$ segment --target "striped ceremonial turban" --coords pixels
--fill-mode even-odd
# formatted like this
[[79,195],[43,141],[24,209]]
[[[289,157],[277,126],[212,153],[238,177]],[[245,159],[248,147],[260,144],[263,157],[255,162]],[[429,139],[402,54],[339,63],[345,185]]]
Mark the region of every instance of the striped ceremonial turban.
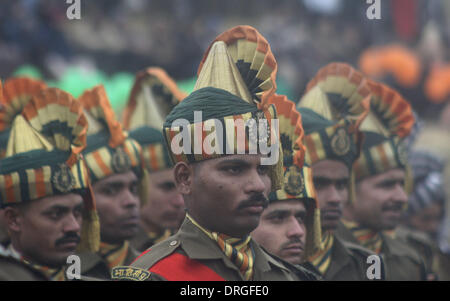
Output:
[[366,80],[361,73],[357,71],[347,64],[341,63],[332,63],[319,70],[315,77],[308,84],[306,90],[297,107],[302,116],[302,121],[305,134],[304,143],[306,147],[306,163],[311,166],[315,163],[327,159],[341,161],[351,169],[353,163],[359,155],[362,139],[362,135],[358,129],[363,119],[367,116],[370,91]]
[[128,102],[123,115],[123,124],[125,129],[129,131],[129,136],[137,141],[142,147],[143,156],[146,168],[150,171],[159,171],[173,167],[169,153],[165,144],[162,132],[163,124],[166,117],[170,112],[186,95],[178,89],[175,82],[167,74],[162,68],[151,67],[137,74]]
[[[276,163],[270,165],[272,184],[274,190],[281,188],[283,179],[281,146],[278,142],[278,135],[273,131],[272,120],[276,120],[276,111],[273,105],[269,104],[268,99],[275,93],[276,87],[275,81],[277,65],[267,40],[255,29],[249,26],[237,26],[219,35],[209,47],[205,53],[198,69],[198,78],[193,92],[174,108],[167,117],[164,124],[164,134],[173,162],[195,162],[232,154],[238,154],[263,153],[261,145],[273,146],[276,150],[269,153],[277,158]],[[180,145],[177,137],[186,130],[189,144]],[[196,112],[201,112],[200,120],[196,117]],[[180,120],[184,121],[186,126],[178,125]],[[176,146],[183,147],[182,151],[175,150]]]
[[359,179],[385,172],[391,169],[398,168],[407,169],[407,150],[403,140],[410,132],[413,126],[415,121],[410,104],[397,92],[389,87],[383,84],[368,80],[368,83],[371,91],[370,110],[369,114],[362,123],[360,128],[364,135],[364,141],[361,154],[354,166],[355,176]]
[[283,152],[284,170],[284,183],[283,188],[269,193],[269,201],[274,202],[288,200],[299,200],[303,201],[307,213],[305,221],[307,234],[306,239],[305,254],[305,258],[310,256],[316,252],[320,246],[321,240],[320,210],[316,199],[316,195],[312,178],[311,168],[304,164],[304,160],[306,148],[303,144],[304,132],[300,113],[296,110],[294,102],[288,100],[286,96],[274,94],[269,100],[270,103],[275,105],[279,121],[280,140]]
[[115,115],[107,97],[104,86],[100,85],[85,91],[79,98],[84,110],[88,123],[87,146],[83,153],[90,172],[92,184],[114,174],[124,173],[132,170],[141,181],[139,187],[141,200],[145,202],[147,196],[145,181],[146,173],[143,167],[142,152],[141,147],[137,141],[128,137],[127,132],[123,131],[120,123],[115,119]]
[[87,168],[81,154],[86,145],[86,139],[87,123],[80,104],[70,94],[55,88],[47,88],[35,94],[22,109],[20,113],[12,117],[12,124],[5,157],[0,162],[0,203],[2,207],[14,204],[18,204],[39,199],[45,197],[75,193],[79,194],[83,197],[85,210],[83,220],[80,250],[97,250],[99,245],[99,224],[89,179]]
[[408,214],[413,214],[419,212],[423,209],[435,203],[443,205],[445,204],[445,197],[443,176],[443,172],[445,164],[444,160],[430,152],[417,150],[413,150],[409,155],[408,160],[411,166],[414,180],[413,191],[409,198]]
[[1,82],[0,85],[0,158],[4,158],[6,151],[6,147],[10,132],[10,128],[15,117],[22,112],[22,110],[29,101],[33,95],[46,88],[46,84],[41,81],[24,77],[18,77],[16,78],[11,78],[6,81],[3,86],[3,95],[1,91]]

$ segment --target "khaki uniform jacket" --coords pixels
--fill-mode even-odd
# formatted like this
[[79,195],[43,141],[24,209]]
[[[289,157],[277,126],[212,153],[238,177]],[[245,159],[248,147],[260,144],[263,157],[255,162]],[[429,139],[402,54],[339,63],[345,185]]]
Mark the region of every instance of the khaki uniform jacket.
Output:
[[150,247],[154,245],[154,241],[150,239],[150,238],[145,230],[141,227],[139,227],[139,231],[138,232],[130,241],[130,245],[138,251],[140,252],[144,251]]
[[[382,250],[380,256],[385,266],[385,279],[389,281],[419,281],[426,280],[426,270],[425,265],[420,255],[406,244],[397,239],[392,238],[383,234],[381,234],[383,242]],[[347,228],[340,222],[335,234],[336,236],[345,241],[356,244],[360,244],[357,240]]]
[[407,244],[419,253],[424,261],[426,267],[427,273],[432,274],[436,280],[441,280],[450,281],[450,256],[446,256],[441,252],[436,244],[424,233],[412,230],[402,226],[396,229],[396,237]]
[[13,257],[0,255],[0,281],[50,281],[45,275],[26,264],[21,262]]
[[39,271],[24,263],[14,257],[4,249],[2,245],[0,245],[0,281],[49,281],[50,279],[45,275]]
[[[367,276],[367,269],[371,266],[367,262],[367,258],[372,255],[376,255],[375,253],[359,245],[343,241],[335,236],[333,246],[331,252],[330,266],[328,268],[326,272],[323,276],[323,280],[328,281],[361,281],[370,280]],[[320,274],[311,263],[306,263],[304,266]],[[384,280],[384,273],[383,275],[384,266],[380,266],[381,270],[380,279],[376,280]]]
[[144,251],[150,247],[163,240],[163,237],[157,237],[153,239],[149,237],[148,233],[141,227],[140,227],[138,232],[130,241],[130,245],[136,250],[140,252]]
[[[212,240],[189,220],[186,217],[181,227],[176,234],[157,244],[143,253],[128,269],[130,275],[144,271],[148,275],[135,280],[154,280],[187,281],[197,280],[202,281],[240,281],[244,280],[238,269],[221,250],[216,242]],[[317,276],[303,268],[291,265],[267,253],[256,243],[252,239],[250,243],[255,255],[253,281],[263,281],[318,280]],[[118,269],[113,269],[113,279],[132,279],[118,275],[126,276]],[[126,272],[128,267],[123,267]]]
[[[81,266],[81,274],[82,280],[110,280],[111,271],[105,259],[101,257],[99,253],[85,252],[81,252],[83,253],[77,254],[80,258]],[[128,252],[124,261],[124,265],[129,265],[133,260],[139,256],[139,252],[130,246],[128,249]]]
[[0,243],[3,244],[7,244],[5,243],[9,240],[9,236],[6,229],[0,225]]

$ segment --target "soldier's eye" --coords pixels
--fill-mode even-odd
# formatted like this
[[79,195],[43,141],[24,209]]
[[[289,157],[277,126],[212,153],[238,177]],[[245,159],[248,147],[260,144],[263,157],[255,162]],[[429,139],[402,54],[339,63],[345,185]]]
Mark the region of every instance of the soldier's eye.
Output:
[[224,167],[224,171],[228,172],[229,173],[234,175],[238,174],[242,172],[242,167],[238,166],[226,166],[228,167]]
[[63,215],[63,211],[61,210],[59,210],[55,209],[57,210],[52,210],[50,211],[46,214],[50,219],[55,221],[59,220],[62,216]]
[[132,184],[130,188],[130,192],[134,195],[138,195],[138,190],[139,192],[138,185],[139,184],[135,183],[133,184]]
[[76,218],[80,218],[82,216],[83,208],[81,207],[77,208],[75,208],[73,212],[74,217]]
[[160,189],[164,190],[165,191],[170,191],[175,189],[176,187],[175,183],[173,182],[165,182],[163,183],[159,185],[158,185]]
[[313,178],[313,181],[315,189],[318,190],[326,188],[327,186],[331,184],[331,181],[326,179],[320,178]]
[[340,180],[336,182],[336,189],[341,190],[342,190],[348,187],[348,180]]
[[302,214],[298,214],[296,217],[296,218],[300,225],[304,224],[305,218],[306,218],[306,214],[304,213],[300,213]]
[[118,191],[115,187],[107,186],[108,187],[104,187],[101,191],[101,193],[107,196],[113,196],[117,194],[118,192]]
[[287,215],[283,213],[277,213],[279,214],[274,214],[268,217],[268,218],[271,222],[275,224],[279,224],[283,222],[287,217]]
[[262,175],[265,175],[269,173],[269,166],[267,165],[262,165],[258,166],[258,173]]

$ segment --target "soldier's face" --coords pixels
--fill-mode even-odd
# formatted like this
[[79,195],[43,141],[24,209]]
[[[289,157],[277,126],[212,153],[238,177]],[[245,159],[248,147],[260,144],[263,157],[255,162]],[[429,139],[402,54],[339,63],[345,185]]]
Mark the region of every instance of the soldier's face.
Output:
[[74,253],[80,240],[83,204],[81,195],[75,194],[67,194],[67,195],[47,197],[33,201],[22,207],[5,209],[5,214],[10,232],[13,245],[28,261],[42,265],[53,267],[57,267],[65,264],[68,256]]
[[267,204],[267,197],[271,187],[271,181],[269,175],[269,166],[260,164],[261,155],[232,155],[214,159],[212,159],[189,165],[179,162],[175,168],[175,175],[178,189],[184,196],[186,207],[191,216],[201,225],[212,231],[223,233],[235,237],[243,237],[247,235],[258,226],[260,217]]
[[349,196],[348,192],[349,182],[349,169],[344,163],[334,160],[322,160],[312,165],[313,180],[320,208],[321,220],[321,225],[323,230],[335,230],[342,215],[342,207],[345,202],[347,202]]
[[288,200],[286,201],[280,201],[270,204],[263,212],[260,223],[256,229],[251,234],[255,241],[261,245],[271,253],[293,264],[301,264],[304,252],[304,248],[306,237],[306,231],[304,222],[306,215],[306,211],[303,202],[296,200]]
[[184,201],[181,194],[177,191],[175,183],[173,169],[169,169],[150,173],[149,176],[148,188],[151,193],[147,204],[142,207],[141,214],[141,219],[148,225],[158,230],[163,229],[178,229],[185,216],[184,205]]
[[363,179],[356,184],[356,200],[350,207],[354,219],[359,223],[372,229],[377,231],[386,230],[392,230],[400,223],[403,211],[407,202],[407,196],[404,189],[405,172],[401,169],[393,169],[384,173],[369,177]]
[[438,232],[444,216],[444,209],[442,205],[438,203],[434,203],[424,208],[415,214],[408,216],[408,221],[409,225],[418,230],[424,232],[428,233],[431,237],[436,239],[438,235]]
[[138,194],[138,180],[134,172],[130,171],[125,173],[112,175],[95,183],[93,187],[96,201],[97,209],[99,215],[101,228],[101,240],[106,243],[117,244],[133,237],[137,233],[139,225],[139,208],[140,202]]
[[4,210],[2,209],[0,209],[0,233],[2,233],[2,231],[6,231],[6,224],[4,214]]

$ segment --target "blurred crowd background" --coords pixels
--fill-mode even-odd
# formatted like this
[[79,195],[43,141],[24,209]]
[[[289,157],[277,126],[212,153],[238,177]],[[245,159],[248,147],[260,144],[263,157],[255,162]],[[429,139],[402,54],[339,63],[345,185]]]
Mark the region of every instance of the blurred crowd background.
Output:
[[2,80],[15,75],[26,75],[40,78],[71,93],[76,97],[84,90],[100,83],[104,84],[118,117],[129,95],[135,73],[150,66],[162,67],[176,80],[182,90],[189,92],[194,86],[197,67],[206,48],[217,35],[235,25],[251,25],[258,29],[269,42],[278,64],[277,84],[279,94],[285,94],[293,101],[299,100],[307,83],[321,67],[333,61],[347,62],[372,77],[382,80],[396,89],[411,102],[421,124],[437,124],[445,131],[419,139],[423,145],[439,144],[436,152],[446,160],[450,152],[443,144],[449,144],[444,136],[450,129],[450,106],[446,106],[450,95],[450,0],[381,0],[380,19],[369,19],[366,14],[370,4],[365,0],[185,0],[81,0],[81,20],[68,20],[66,12],[71,4],[63,0],[1,0],[0,5],[0,76]]
[[[387,74],[385,80],[399,89],[425,117],[430,117],[440,110],[441,106],[431,106],[424,91],[424,84],[434,63],[445,64],[448,54],[450,11],[450,2],[443,0],[381,0],[380,19],[369,20],[366,13],[370,5],[364,0],[296,0],[271,1],[263,0],[229,0],[225,1],[207,0],[99,0],[93,1],[81,0],[81,20],[69,20],[66,14],[69,4],[62,0],[2,0],[0,6],[0,77],[5,78],[19,72],[32,73],[49,81],[63,82],[76,95],[97,80],[108,82],[107,90],[114,93],[113,100],[115,109],[120,110],[136,72],[148,66],[160,66],[179,82],[185,91],[190,88],[203,52],[215,36],[234,25],[247,24],[255,27],[268,39],[278,62],[278,88],[294,101],[299,99],[307,82],[319,68],[332,61],[344,61],[358,67],[360,58],[364,51],[372,47],[399,44],[413,52],[420,59],[421,67],[415,81],[406,87]],[[83,80],[78,89],[74,85],[72,77],[80,76],[80,70],[89,71],[88,76],[81,76]]]

